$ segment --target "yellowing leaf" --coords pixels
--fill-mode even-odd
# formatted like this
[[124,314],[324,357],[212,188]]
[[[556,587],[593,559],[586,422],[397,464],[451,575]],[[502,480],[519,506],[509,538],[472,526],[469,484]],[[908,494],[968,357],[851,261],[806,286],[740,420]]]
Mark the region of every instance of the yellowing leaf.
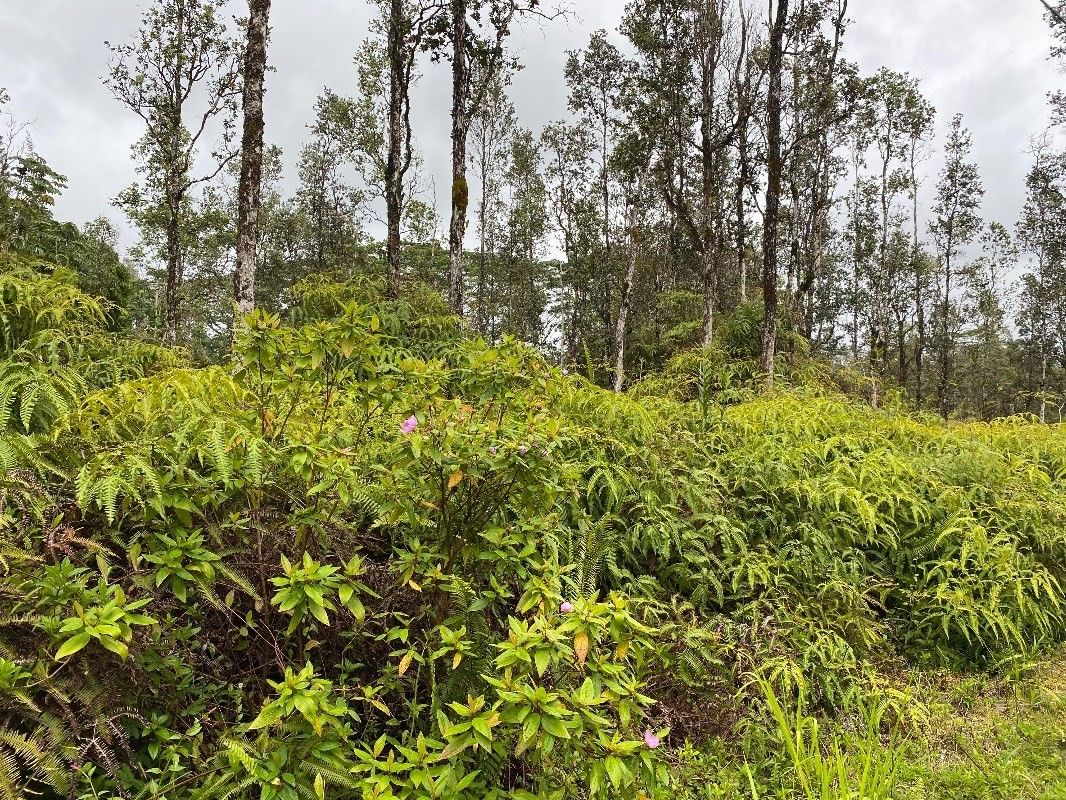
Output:
[[617,648],[616,653],[616,660],[620,660],[624,658],[628,651],[630,647],[630,642],[627,640],[620,643]]
[[589,650],[589,637],[587,631],[581,631],[575,636],[574,643],[574,650],[580,666],[584,666]]
[[448,484],[449,489],[453,488],[461,481],[463,477],[463,472],[460,470],[458,470],[452,474],[449,479]]
[[398,669],[398,675],[403,676],[410,666],[412,659],[412,653],[410,650],[401,660]]
[[456,652],[453,658],[452,668],[453,670],[457,669],[462,660],[462,652]]

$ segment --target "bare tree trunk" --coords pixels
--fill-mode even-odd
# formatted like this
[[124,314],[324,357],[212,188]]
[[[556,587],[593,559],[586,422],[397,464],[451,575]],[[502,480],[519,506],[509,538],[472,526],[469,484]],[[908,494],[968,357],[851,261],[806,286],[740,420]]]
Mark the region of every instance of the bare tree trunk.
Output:
[[166,230],[167,257],[166,312],[164,334],[164,342],[171,345],[179,341],[181,286],[183,279],[183,271],[180,226],[181,206],[185,191],[184,176],[180,171],[179,163],[181,151],[182,112],[184,99],[182,77],[184,70],[185,3],[177,2],[177,10],[174,76],[169,111],[170,138],[168,158],[169,162],[166,167],[167,192],[166,196],[168,216]]
[[628,220],[629,245],[627,255],[627,264],[625,276],[621,289],[620,305],[615,328],[615,347],[614,392],[620,392],[624,384],[624,365],[625,335],[638,256],[638,235],[639,213],[638,201],[640,190],[630,202]]
[[744,192],[750,181],[749,174],[748,137],[747,122],[741,124],[739,129],[737,185],[736,190],[736,205],[735,209],[737,228],[736,239],[739,280],[739,303],[745,303],[747,299],[747,266],[746,247],[747,225],[745,215]]
[[711,149],[709,127],[711,123],[705,100],[705,114],[702,124],[703,128],[702,177],[701,193],[700,270],[702,282],[703,308],[703,325],[702,344],[705,348],[710,347],[713,341],[717,283],[717,257],[712,216],[712,210],[718,206],[714,201],[714,166]]
[[913,228],[912,251],[912,269],[914,273],[914,298],[916,313],[915,372],[915,395],[916,403],[919,408],[923,405],[923,364],[925,345],[925,324],[924,303],[920,256],[918,209],[918,187],[916,173],[916,163],[915,144],[912,140],[910,152],[910,170],[912,197],[912,218]]
[[469,189],[466,174],[466,142],[469,123],[468,95],[470,79],[466,57],[466,22],[467,0],[451,0],[453,57],[452,62],[453,97],[451,114],[452,120],[452,175],[451,212],[449,230],[450,258],[449,283],[449,304],[452,313],[459,316],[463,314],[463,250],[469,194]]
[[388,149],[385,174],[385,185],[387,224],[386,255],[387,265],[388,295],[394,299],[399,298],[401,277],[401,220],[403,205],[403,185],[404,169],[403,156],[401,152],[404,126],[403,111],[405,92],[406,57],[404,51],[404,0],[390,0],[387,52],[390,76],[390,89],[388,109]]
[[774,363],[776,348],[776,322],[778,306],[777,283],[778,263],[777,252],[782,172],[782,134],[781,130],[783,49],[788,11],[788,0],[776,0],[776,16],[771,33],[768,66],[769,79],[767,99],[767,184],[764,217],[763,258],[764,327],[760,355],[760,367],[765,376],[765,388],[772,388],[774,381]]
[[179,335],[181,310],[180,306],[183,277],[182,258],[180,235],[180,209],[182,198],[180,187],[174,185],[176,178],[172,175],[169,179],[172,185],[168,188],[167,199],[167,215],[166,239],[167,249],[167,272],[165,298],[166,309],[165,314],[164,342],[171,345],[178,341]]
[[234,276],[234,294],[236,309],[235,331],[244,316],[253,310],[255,303],[255,284],[264,140],[264,121],[263,102],[271,0],[249,0],[249,15],[244,63],[243,105],[244,119],[238,203],[236,266]]
[[949,413],[949,389],[952,345],[951,336],[951,280],[952,276],[951,257],[951,248],[955,245],[949,238],[944,261],[944,295],[942,307],[942,349],[940,363],[940,380],[938,390],[938,403],[941,415],[946,418]]

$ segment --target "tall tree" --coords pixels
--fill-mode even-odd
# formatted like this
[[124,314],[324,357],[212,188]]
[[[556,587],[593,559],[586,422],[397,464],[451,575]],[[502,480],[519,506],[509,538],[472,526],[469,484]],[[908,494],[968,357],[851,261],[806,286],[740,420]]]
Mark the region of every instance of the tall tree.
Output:
[[932,108],[919,91],[917,81],[908,75],[881,68],[867,83],[865,91],[868,98],[867,113],[860,116],[859,124],[869,127],[877,157],[877,180],[880,211],[880,225],[877,264],[872,283],[870,362],[875,406],[878,385],[885,372],[889,331],[888,310],[897,309],[896,330],[899,383],[906,386],[908,377],[908,355],[904,346],[906,309],[913,295],[912,284],[904,273],[912,264],[912,259],[897,259],[897,250],[892,247],[894,235],[903,223],[896,206],[898,195],[907,190],[910,175],[905,168],[908,149],[920,140],[931,123]]
[[907,189],[911,202],[911,221],[912,229],[911,252],[911,274],[913,281],[913,297],[915,316],[914,357],[914,396],[916,404],[921,407],[924,400],[924,385],[923,381],[925,353],[927,342],[927,297],[929,278],[929,256],[923,251],[920,239],[919,195],[924,179],[919,173],[918,166],[931,155],[932,149],[930,143],[934,132],[935,110],[930,103],[922,106],[909,127],[906,156],[907,166]]
[[936,244],[940,263],[941,279],[938,316],[940,338],[939,367],[939,381],[937,389],[938,406],[942,415],[947,416],[951,409],[950,383],[955,344],[955,318],[953,302],[953,280],[958,270],[958,261],[965,247],[970,243],[981,229],[981,220],[978,214],[984,192],[976,164],[968,160],[972,149],[972,136],[962,125],[962,114],[956,114],[952,121],[945,153],[945,163],[940,174],[930,231]]
[[788,110],[783,137],[784,180],[788,204],[782,216],[788,243],[788,255],[784,278],[791,314],[809,339],[819,313],[812,301],[813,294],[825,291],[827,245],[836,188],[843,173],[843,162],[835,155],[845,138],[858,86],[854,67],[840,57],[847,23],[848,0],[822,0],[815,2],[803,1],[793,9],[786,31],[785,57],[786,61],[784,95]]
[[[540,0],[449,0],[448,30],[452,75],[451,131],[452,157],[451,208],[449,228],[450,263],[449,268],[449,303],[452,313],[461,316],[464,312],[464,246],[469,200],[469,186],[467,178],[467,142],[472,115],[480,105],[491,82],[502,74],[507,64],[505,44],[515,18],[536,13]],[[488,29],[487,35],[480,34],[478,29]]]
[[614,337],[614,351],[613,390],[620,393],[625,383],[625,354],[626,336],[638,260],[641,254],[641,217],[647,202],[645,187],[650,169],[651,155],[649,151],[651,142],[638,133],[631,132],[619,144],[616,160],[625,185],[626,217],[626,267],[622,281]]
[[[210,181],[237,155],[231,146],[237,101],[241,94],[241,78],[236,44],[229,36],[221,18],[222,0],[161,0],[145,9],[136,42],[109,46],[113,56],[105,83],[117,100],[142,118],[147,131],[135,148],[147,184],[148,194],[134,193],[158,209],[158,213],[139,215],[140,222],[164,229],[166,273],[165,341],[172,343],[179,338],[183,273],[182,221],[187,196],[194,186]],[[221,140],[209,156],[211,164],[203,174],[193,175],[204,138],[210,135],[213,122],[220,130]]]
[[241,153],[241,170],[238,191],[238,204],[236,266],[234,274],[234,297],[238,318],[252,311],[255,301],[255,281],[262,180],[264,138],[264,117],[263,106],[271,0],[249,0],[249,12],[243,66],[243,129]]
[[434,0],[378,0],[386,43],[386,57],[388,74],[386,154],[384,168],[384,192],[386,203],[386,254],[389,295],[399,297],[401,278],[401,227],[406,206],[410,199],[406,180],[415,160],[411,122],[411,90],[416,78],[416,61],[419,50],[427,44],[436,22],[442,15],[442,5]]
[[1062,337],[1056,335],[1056,318],[1066,313],[1066,155],[1055,148],[1052,138],[1046,134],[1034,140],[1032,150],[1034,162],[1026,178],[1026,201],[1017,228],[1017,240],[1022,250],[1033,257],[1032,268],[1022,277],[1022,288],[1017,322],[1026,350],[1026,359],[1029,364],[1028,394],[1035,399],[1037,412],[1041,421],[1045,421],[1053,364],[1058,350],[1060,360],[1066,348],[1056,346],[1057,340],[1066,343],[1066,325]]
[[612,217],[612,183],[609,163],[614,146],[615,129],[618,123],[627,64],[621,53],[609,40],[605,29],[594,32],[585,51],[569,51],[564,73],[569,92],[569,106],[589,128],[595,131],[598,139],[599,163],[598,186],[605,262],[610,263],[612,252],[611,221]]
[[782,80],[784,41],[788,16],[788,0],[771,0],[772,19],[767,66],[768,76],[767,107],[767,184],[764,207],[763,266],[764,323],[760,354],[760,366],[767,388],[772,388],[774,381],[778,302],[778,231],[781,200],[782,172]]
[[484,335],[491,336],[489,306],[491,261],[495,258],[501,237],[502,188],[508,168],[512,142],[518,127],[514,107],[507,95],[505,81],[500,77],[490,85],[484,101],[473,118],[471,130],[474,169],[480,183],[479,200],[477,209],[479,242],[475,304],[475,322],[478,330]]

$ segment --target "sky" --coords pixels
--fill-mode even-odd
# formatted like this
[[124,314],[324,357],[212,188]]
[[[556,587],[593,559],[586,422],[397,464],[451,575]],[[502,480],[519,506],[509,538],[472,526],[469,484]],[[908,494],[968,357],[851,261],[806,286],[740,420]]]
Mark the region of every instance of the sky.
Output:
[[[845,54],[867,75],[884,66],[913,75],[937,110],[940,138],[954,113],[962,113],[973,134],[974,150],[986,191],[983,215],[1012,227],[1023,203],[1029,139],[1047,125],[1046,94],[1066,82],[1047,57],[1051,41],[1039,0],[851,0],[848,15],[853,22],[846,37]],[[136,0],[0,0],[0,29],[4,30],[0,59],[0,85],[12,96],[9,108],[16,118],[30,122],[35,147],[54,169],[69,177],[69,187],[56,203],[57,218],[82,223],[105,213],[120,223],[126,248],[135,237],[109,201],[136,178],[129,148],[143,132],[138,118],[115,101],[101,82],[110,56],[104,41],[127,42],[135,36],[143,3]],[[300,147],[306,141],[315,98],[327,86],[341,94],[354,94],[356,81],[352,58],[366,32],[370,9],[360,0],[273,0],[270,60],[276,71],[267,78],[266,120],[268,141],[283,147],[290,187]],[[624,7],[624,0],[569,0],[569,17],[540,25],[528,24],[516,32],[511,44],[526,67],[515,77],[511,93],[522,125],[535,130],[568,114],[562,73],[567,51],[582,47],[596,28],[616,29]],[[449,163],[449,69],[446,63],[427,66],[415,96],[414,125],[426,168],[438,187],[446,186]],[[924,203],[930,204],[938,161],[929,161]],[[442,207],[448,194],[439,188],[436,195]],[[234,13],[244,4],[232,1]]]

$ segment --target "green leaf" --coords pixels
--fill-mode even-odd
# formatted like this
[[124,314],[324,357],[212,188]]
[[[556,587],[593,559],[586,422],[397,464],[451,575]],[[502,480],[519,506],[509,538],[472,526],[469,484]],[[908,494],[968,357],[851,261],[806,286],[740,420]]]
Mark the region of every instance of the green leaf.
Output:
[[79,651],[85,647],[92,638],[87,632],[82,632],[72,637],[62,644],[54,658],[58,661]]

